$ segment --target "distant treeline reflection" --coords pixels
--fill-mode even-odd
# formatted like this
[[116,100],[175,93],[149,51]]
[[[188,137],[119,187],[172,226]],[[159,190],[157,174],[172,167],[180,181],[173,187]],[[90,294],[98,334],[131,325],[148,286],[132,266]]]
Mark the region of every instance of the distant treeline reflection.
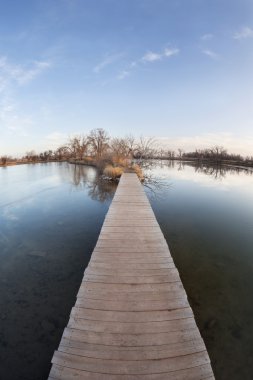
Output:
[[175,168],[179,171],[184,170],[185,166],[194,168],[196,173],[202,173],[212,177],[217,180],[225,178],[227,174],[235,174],[239,175],[243,172],[245,174],[250,176],[253,175],[253,170],[249,167],[233,166],[225,165],[220,163],[214,164],[196,162],[179,160],[159,160],[147,160],[143,162],[142,166],[143,168],[152,172],[152,168],[158,167],[163,168],[167,167],[170,168]]

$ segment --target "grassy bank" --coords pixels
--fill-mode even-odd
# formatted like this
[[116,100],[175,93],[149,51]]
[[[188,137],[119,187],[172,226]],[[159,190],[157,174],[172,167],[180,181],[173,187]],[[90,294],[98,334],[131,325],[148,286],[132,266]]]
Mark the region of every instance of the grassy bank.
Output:
[[93,166],[97,168],[104,179],[114,181],[118,181],[121,176],[124,172],[131,172],[136,173],[140,180],[144,182],[144,176],[141,168],[139,165],[131,163],[130,160],[124,159],[110,159],[106,158],[97,160],[89,157],[82,160],[69,160],[68,162],[72,164],[83,165]]

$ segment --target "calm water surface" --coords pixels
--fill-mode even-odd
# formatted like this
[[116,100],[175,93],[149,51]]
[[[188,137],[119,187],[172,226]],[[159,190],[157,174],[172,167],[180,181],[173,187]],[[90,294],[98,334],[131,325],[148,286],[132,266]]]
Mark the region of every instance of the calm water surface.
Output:
[[[115,189],[115,185],[99,181],[95,168],[82,166],[78,167],[64,163],[50,163],[0,168],[0,380],[46,380],[50,367],[50,360],[59,343],[63,330],[67,323],[71,308],[75,302],[75,297]],[[189,164],[158,162],[146,170],[151,177],[146,190],[181,276],[202,335],[208,348],[217,380],[253,380],[253,184],[253,172],[238,169],[198,168]]]

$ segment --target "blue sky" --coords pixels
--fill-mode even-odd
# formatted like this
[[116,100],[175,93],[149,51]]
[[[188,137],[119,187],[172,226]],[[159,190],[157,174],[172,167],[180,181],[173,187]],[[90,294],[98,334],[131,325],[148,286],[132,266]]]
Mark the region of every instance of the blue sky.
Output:
[[87,133],[92,128],[105,128],[112,135],[158,136],[160,142],[174,148],[193,149],[217,144],[226,146],[230,150],[253,155],[253,4],[252,0],[24,0],[2,1],[0,3],[0,154],[21,154],[30,149],[39,150],[56,147],[74,133]]

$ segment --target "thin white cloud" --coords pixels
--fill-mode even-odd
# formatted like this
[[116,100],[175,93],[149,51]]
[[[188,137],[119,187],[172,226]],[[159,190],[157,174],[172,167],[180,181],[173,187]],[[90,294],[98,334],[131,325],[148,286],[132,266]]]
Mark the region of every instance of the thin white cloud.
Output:
[[253,38],[253,29],[249,27],[245,26],[247,27],[240,28],[242,29],[234,34],[234,39],[238,39],[238,40],[242,39]]
[[203,50],[202,51],[203,55],[204,54],[213,60],[219,60],[220,56],[218,54],[211,50],[207,49]]
[[51,63],[46,61],[35,61],[28,65],[13,64],[3,55],[0,59],[0,87],[3,88],[3,77],[4,79],[4,83],[5,87],[11,82],[15,82],[21,85],[27,84],[40,74],[51,66]]
[[125,69],[121,71],[117,77],[118,80],[122,80],[131,75],[132,71],[137,68],[144,64],[152,63],[163,60],[163,59],[167,59],[177,54],[181,51],[177,48],[170,48],[166,47],[162,52],[156,53],[158,52],[149,51],[143,56],[139,59],[135,60],[128,64],[128,65]]
[[51,65],[51,63],[44,61],[36,61],[31,69],[26,69],[28,70],[23,69],[19,70],[17,74],[16,79],[20,85],[25,84],[26,84],[33,80],[36,77],[41,74],[44,70],[48,69]]
[[165,48],[163,52],[159,53],[149,51],[143,56],[141,60],[144,62],[153,62],[162,60],[164,58],[168,58],[172,56],[176,55],[179,53],[179,49],[175,48]]
[[131,68],[133,68],[137,66],[138,64],[138,62],[136,61],[132,61],[129,66]]
[[93,72],[98,74],[102,70],[109,65],[113,64],[121,58],[122,58],[123,54],[121,53],[119,54],[107,55],[106,57],[93,68]]
[[203,41],[209,41],[213,39],[214,35],[210,33],[208,33],[203,35],[199,38]]
[[117,78],[117,79],[122,80],[129,76],[130,75],[130,71],[124,70],[120,72]]
[[33,118],[29,115],[24,114],[22,110],[14,100],[15,92],[18,87],[26,85],[32,81],[44,71],[50,67],[51,67],[51,63],[46,61],[34,61],[25,65],[17,64],[10,62],[6,56],[2,56],[0,59],[0,91],[1,95],[0,102],[0,127],[1,131],[9,135],[14,136],[25,137],[29,135],[29,131],[34,124]]
[[[15,109],[11,109],[9,110],[10,111],[6,110],[0,115],[0,121],[3,127],[3,130],[10,136],[21,137],[25,137],[29,136],[29,132],[30,128],[34,125],[34,123],[31,117],[26,115],[22,115],[18,113],[17,113]],[[0,129],[1,131],[1,126]]]
[[6,90],[7,83],[5,78],[0,76],[0,93],[4,92],[5,88]]
[[179,53],[179,49],[175,48],[171,49],[172,48],[166,48],[164,51],[164,57],[170,57],[178,54]]
[[162,59],[163,55],[161,54],[155,53],[151,51],[147,52],[142,58],[142,61],[145,62],[154,62]]

